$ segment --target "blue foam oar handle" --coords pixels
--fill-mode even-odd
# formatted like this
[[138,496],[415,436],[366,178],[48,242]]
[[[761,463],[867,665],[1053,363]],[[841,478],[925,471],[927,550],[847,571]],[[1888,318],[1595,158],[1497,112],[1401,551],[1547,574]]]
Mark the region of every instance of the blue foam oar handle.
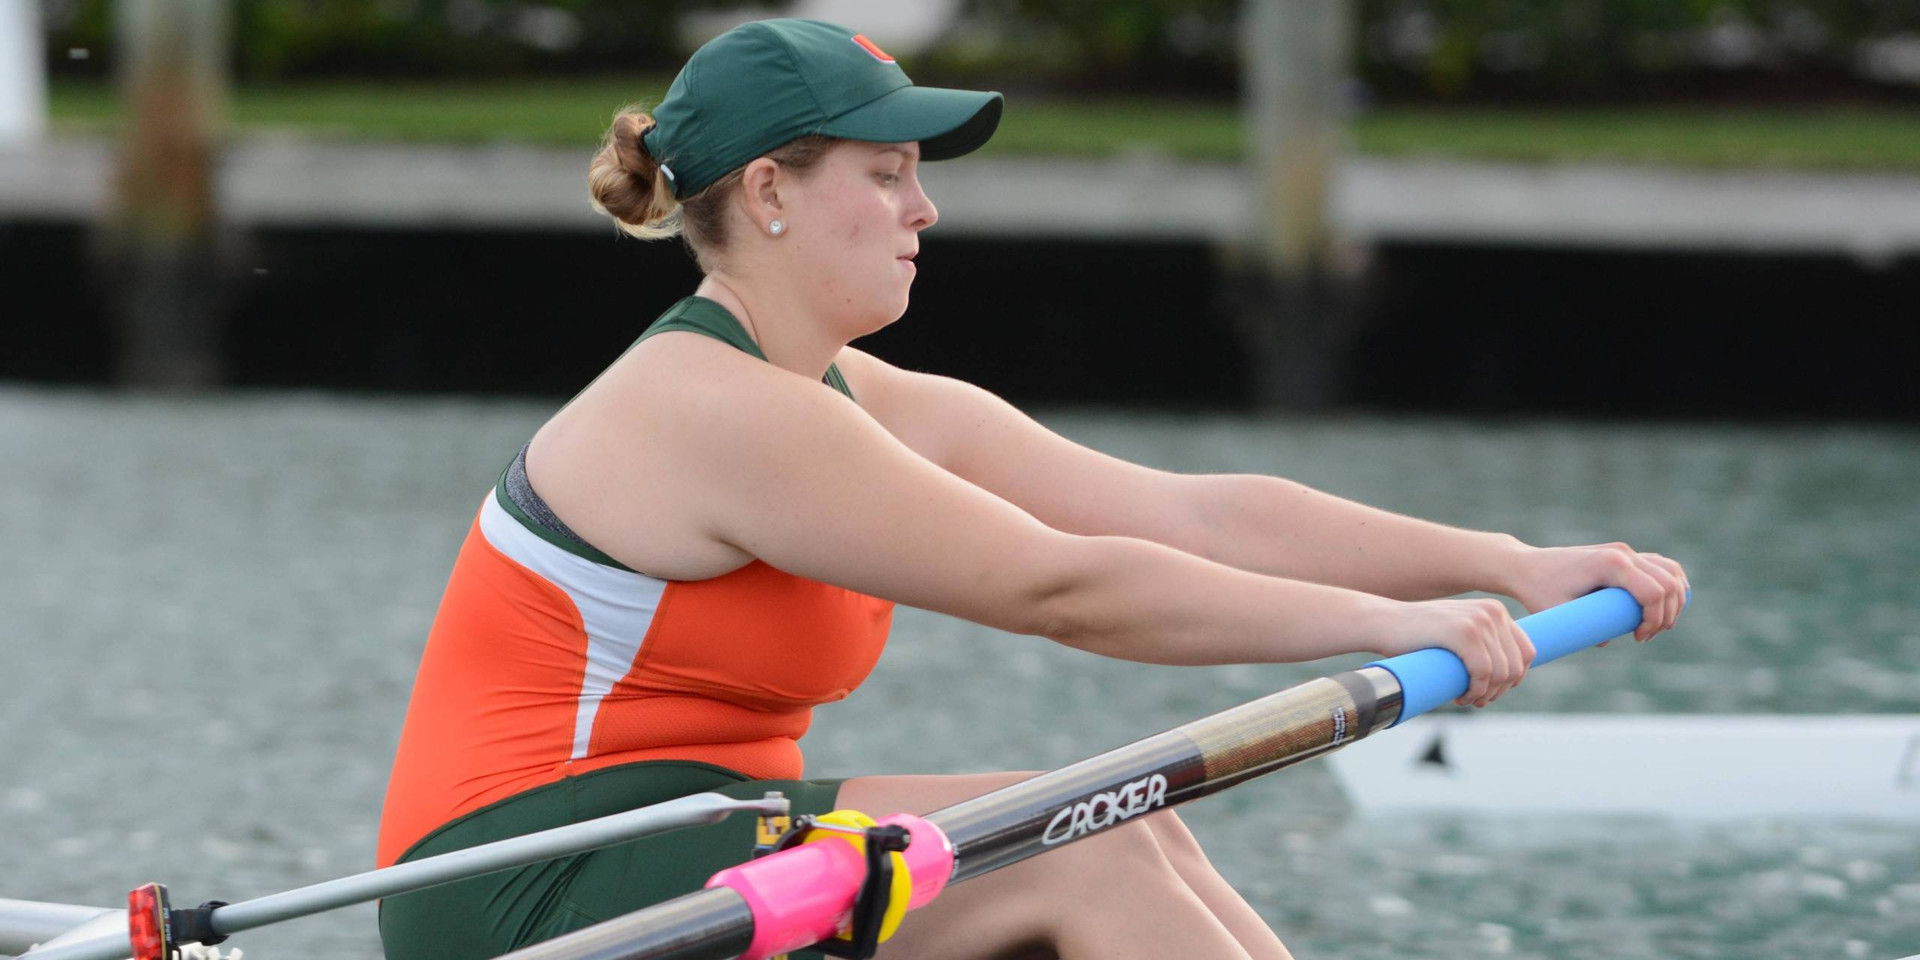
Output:
[[[1644,619],[1642,609],[1627,591],[1613,586],[1517,620],[1536,648],[1534,667],[1633,631]],[[1391,671],[1402,686],[1403,707],[1396,725],[1465,695],[1471,680],[1464,664],[1454,653],[1441,648],[1429,648],[1370,663]]]

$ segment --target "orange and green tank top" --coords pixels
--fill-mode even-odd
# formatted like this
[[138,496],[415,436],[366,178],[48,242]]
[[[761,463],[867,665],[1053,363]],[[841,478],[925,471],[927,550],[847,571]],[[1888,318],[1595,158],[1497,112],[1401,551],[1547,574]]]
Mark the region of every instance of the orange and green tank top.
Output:
[[[892,603],[780,571],[757,560],[725,575],[701,581],[662,580],[627,568],[573,534],[525,483],[524,449],[485,498],[456,560],[417,674],[385,801],[378,847],[379,865],[390,865],[439,825],[510,796],[578,774],[631,762],[668,759],[707,762],[760,779],[798,779],[803,772],[799,739],[809,727],[812,706],[843,698],[867,676],[880,655],[891,621]],[[696,331],[766,359],[732,315],[713,301],[690,296],[671,307],[639,339],[672,330]],[[824,382],[852,398],[839,370],[829,368]]]

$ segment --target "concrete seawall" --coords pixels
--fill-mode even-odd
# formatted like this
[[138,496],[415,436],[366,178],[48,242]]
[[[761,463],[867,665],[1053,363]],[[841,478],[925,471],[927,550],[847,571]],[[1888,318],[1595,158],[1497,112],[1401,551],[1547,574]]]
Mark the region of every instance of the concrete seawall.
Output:
[[[1554,166],[1354,157],[1339,172],[1332,217],[1342,236],[1353,242],[1530,243],[1646,250],[1842,254],[1873,263],[1920,252],[1920,174],[1702,170],[1590,164]],[[587,151],[506,144],[473,146],[411,145],[258,137],[235,141],[222,156],[219,191],[225,216],[238,225],[481,230],[608,230],[608,221],[588,209],[584,184]],[[1251,239],[1256,212],[1251,177],[1239,165],[1191,163],[1152,153],[1103,160],[971,158],[961,163],[927,165],[923,177],[942,212],[941,232],[954,236],[1175,240],[1234,244]],[[106,206],[111,147],[103,141],[59,139],[29,149],[0,149],[0,220],[89,220]]]

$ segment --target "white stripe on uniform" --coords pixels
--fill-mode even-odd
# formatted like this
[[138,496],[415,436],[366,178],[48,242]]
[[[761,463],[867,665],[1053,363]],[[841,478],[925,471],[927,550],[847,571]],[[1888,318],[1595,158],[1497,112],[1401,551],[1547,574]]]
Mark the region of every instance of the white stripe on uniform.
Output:
[[571,759],[578,760],[587,756],[595,718],[601,701],[632,668],[668,582],[601,564],[571,553],[537,536],[502,508],[491,490],[480,512],[480,527],[487,540],[504,555],[548,581],[570,597],[585,627],[587,638],[586,665],[577,710]]

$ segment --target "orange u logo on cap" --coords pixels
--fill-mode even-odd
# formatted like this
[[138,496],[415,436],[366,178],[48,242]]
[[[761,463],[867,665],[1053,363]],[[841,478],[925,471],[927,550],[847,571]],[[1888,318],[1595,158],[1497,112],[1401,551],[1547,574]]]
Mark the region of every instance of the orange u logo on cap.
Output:
[[862,34],[856,34],[851,39],[877,60],[887,63],[892,63],[896,60],[886,53],[873,42]]

